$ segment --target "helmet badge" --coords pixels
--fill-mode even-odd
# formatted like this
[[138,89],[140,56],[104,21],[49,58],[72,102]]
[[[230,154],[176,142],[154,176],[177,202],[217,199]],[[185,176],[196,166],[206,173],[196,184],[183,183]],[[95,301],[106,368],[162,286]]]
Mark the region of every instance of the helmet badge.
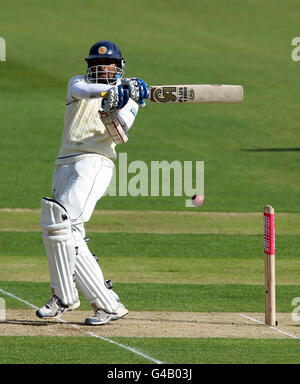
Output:
[[103,46],[100,46],[98,49],[98,53],[101,54],[106,54],[107,52],[107,47]]

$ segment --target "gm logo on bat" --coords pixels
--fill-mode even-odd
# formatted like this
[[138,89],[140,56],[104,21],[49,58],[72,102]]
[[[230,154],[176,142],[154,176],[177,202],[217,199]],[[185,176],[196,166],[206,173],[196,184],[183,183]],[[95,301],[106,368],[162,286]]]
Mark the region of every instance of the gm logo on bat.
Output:
[[170,103],[179,102],[191,102],[193,101],[195,96],[194,91],[193,89],[188,89],[187,87],[181,86],[161,86],[159,87],[151,87],[150,90],[150,100],[153,102],[163,103],[172,102]]

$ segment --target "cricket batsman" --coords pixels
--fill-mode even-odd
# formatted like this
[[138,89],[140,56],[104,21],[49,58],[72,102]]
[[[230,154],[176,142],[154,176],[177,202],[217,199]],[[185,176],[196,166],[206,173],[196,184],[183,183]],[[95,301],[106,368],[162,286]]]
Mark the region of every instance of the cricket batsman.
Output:
[[86,325],[102,325],[125,316],[128,312],[116,293],[104,278],[102,271],[95,257],[88,248],[84,224],[89,221],[97,202],[105,193],[111,181],[116,157],[116,145],[128,141],[128,132],[134,122],[140,106],[144,106],[149,94],[149,88],[141,78],[124,78],[125,61],[118,46],[111,41],[103,40],[95,43],[91,48],[87,59],[87,71],[85,76],[79,75],[71,78],[68,83],[63,135],[59,154],[55,162],[55,168],[52,183],[52,198],[45,197],[41,201],[41,221],[42,235],[47,257],[52,295],[49,301],[42,307],[37,310],[36,315],[41,318],[55,318],[60,316],[66,311],[74,310],[80,306],[78,289],[91,305],[94,311],[93,315],[85,319]]

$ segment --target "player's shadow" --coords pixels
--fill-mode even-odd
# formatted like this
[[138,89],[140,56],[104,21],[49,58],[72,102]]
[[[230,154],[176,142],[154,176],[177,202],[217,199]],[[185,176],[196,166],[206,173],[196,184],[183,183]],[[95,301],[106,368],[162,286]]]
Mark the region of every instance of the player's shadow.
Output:
[[23,325],[28,326],[45,326],[62,324],[63,325],[84,325],[84,322],[60,321],[58,319],[48,320],[43,319],[39,320],[27,320],[7,319],[4,321],[0,321],[0,325],[3,324]]
[[57,323],[53,321],[37,320],[20,320],[12,319],[14,320],[9,320],[1,321],[0,324],[10,324],[17,325],[34,326],[43,326],[57,324]]
[[294,148],[266,148],[248,149],[241,149],[241,151],[250,152],[287,152],[300,151],[300,148],[296,147]]

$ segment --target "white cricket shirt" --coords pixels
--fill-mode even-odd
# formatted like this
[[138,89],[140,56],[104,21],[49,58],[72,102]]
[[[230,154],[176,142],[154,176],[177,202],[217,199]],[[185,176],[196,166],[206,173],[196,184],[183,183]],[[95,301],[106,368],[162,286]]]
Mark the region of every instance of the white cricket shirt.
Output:
[[[97,154],[104,156],[115,162],[117,155],[115,149],[116,145],[106,131],[105,127],[98,114],[98,110],[102,110],[101,105],[102,99],[99,94],[106,91],[112,87],[112,85],[102,84],[91,84],[86,81],[84,76],[80,75],[72,77],[68,83],[68,87],[66,99],[66,108],[64,118],[64,128],[61,145],[58,157],[54,165],[60,165],[75,162],[81,158]],[[118,112],[118,116],[127,130],[131,128],[137,114],[139,108],[137,103],[130,98],[125,107]]]

